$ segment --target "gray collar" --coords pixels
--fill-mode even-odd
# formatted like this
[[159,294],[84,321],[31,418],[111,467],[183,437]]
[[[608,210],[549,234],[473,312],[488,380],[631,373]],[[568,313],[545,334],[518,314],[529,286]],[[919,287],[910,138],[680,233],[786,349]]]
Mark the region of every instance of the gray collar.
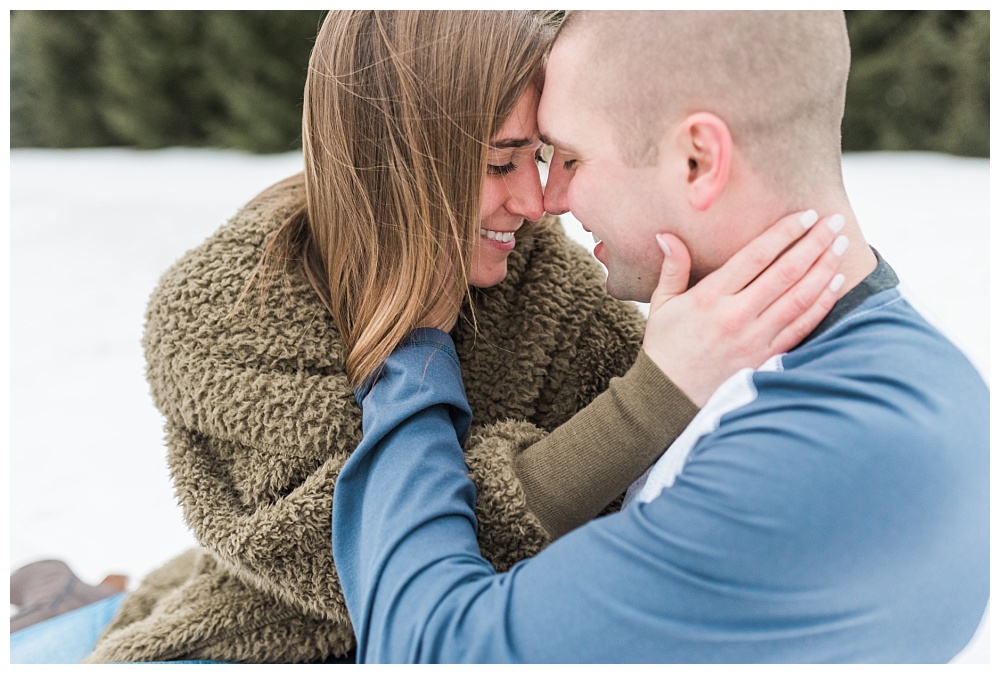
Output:
[[885,290],[896,287],[899,283],[898,277],[894,271],[873,247],[872,250],[877,260],[877,266],[865,279],[841,298],[817,327],[800,344],[805,344],[832,326],[843,317],[870,297]]

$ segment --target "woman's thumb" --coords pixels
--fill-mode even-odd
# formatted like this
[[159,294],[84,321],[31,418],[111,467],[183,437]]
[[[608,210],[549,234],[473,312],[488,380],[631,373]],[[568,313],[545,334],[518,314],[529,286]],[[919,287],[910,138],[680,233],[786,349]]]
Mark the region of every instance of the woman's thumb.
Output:
[[656,235],[656,242],[664,255],[658,284],[651,297],[650,304],[650,311],[656,310],[675,296],[684,292],[688,289],[690,273],[690,256],[686,247],[679,238],[671,234],[660,233]]

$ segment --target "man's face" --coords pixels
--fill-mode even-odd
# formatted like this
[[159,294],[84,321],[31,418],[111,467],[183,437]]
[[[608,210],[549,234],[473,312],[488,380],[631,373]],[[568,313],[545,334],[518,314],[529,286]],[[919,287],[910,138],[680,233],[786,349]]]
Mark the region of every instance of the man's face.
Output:
[[558,214],[571,211],[576,219],[601,242],[594,248],[594,255],[608,270],[607,291],[616,298],[647,302],[656,286],[663,257],[654,237],[659,232],[682,234],[670,226],[671,215],[676,209],[668,193],[661,166],[631,167],[624,162],[615,143],[614,130],[590,101],[587,92],[577,89],[585,80],[576,71],[581,61],[576,51],[580,42],[571,36],[558,38],[550,56],[538,116],[541,136],[555,147],[544,195],[545,211]]

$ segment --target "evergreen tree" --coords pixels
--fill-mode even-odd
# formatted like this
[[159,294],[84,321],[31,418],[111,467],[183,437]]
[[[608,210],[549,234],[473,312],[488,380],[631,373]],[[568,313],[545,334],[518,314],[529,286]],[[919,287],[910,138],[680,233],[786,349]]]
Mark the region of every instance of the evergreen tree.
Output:
[[205,41],[206,17],[199,11],[116,11],[107,13],[107,28],[101,35],[99,45],[99,78],[103,94],[100,112],[105,122],[130,144],[140,148],[155,148],[171,145],[194,146],[205,145],[209,127],[223,114],[222,97],[204,79],[202,47]]
[[70,147],[122,145],[144,148],[175,146],[214,146],[261,152],[290,151],[300,146],[302,95],[310,50],[323,16],[321,11],[228,12],[220,11],[19,11],[11,19],[11,147]]
[[956,28],[955,57],[959,74],[953,90],[952,110],[935,140],[934,147],[942,151],[971,156],[989,157],[990,83],[990,20],[988,11],[969,12],[968,20]]
[[124,142],[105,123],[100,110],[100,88],[98,80],[100,61],[97,45],[99,36],[105,31],[106,13],[95,11],[17,11],[11,17],[11,147],[78,147],[115,145]]
[[844,150],[921,150],[951,152],[980,156],[989,156],[989,12],[965,11],[849,11],[847,17],[852,46],[852,63],[843,128]]
[[[300,147],[301,100],[309,53],[324,12],[320,11],[19,11],[11,14],[11,147],[70,147],[120,145],[149,148],[179,145],[225,147],[260,152],[282,152]],[[852,46],[852,64],[843,129],[844,151],[925,150],[989,157],[989,11],[848,11],[846,15]]]
[[323,17],[323,12],[224,11],[210,13],[206,34],[204,76],[210,87],[220,95],[225,115],[209,128],[209,142],[213,145],[262,152],[286,152],[300,147],[303,91],[310,52]]

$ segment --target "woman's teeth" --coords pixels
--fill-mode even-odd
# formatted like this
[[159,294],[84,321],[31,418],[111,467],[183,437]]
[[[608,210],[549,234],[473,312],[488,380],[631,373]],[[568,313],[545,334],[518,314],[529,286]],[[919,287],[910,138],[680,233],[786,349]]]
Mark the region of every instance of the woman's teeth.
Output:
[[502,232],[480,228],[480,235],[500,242],[510,242],[514,237],[514,232]]
[[601,242],[601,240],[600,238],[595,235],[597,234],[592,233],[592,235],[595,245]]

